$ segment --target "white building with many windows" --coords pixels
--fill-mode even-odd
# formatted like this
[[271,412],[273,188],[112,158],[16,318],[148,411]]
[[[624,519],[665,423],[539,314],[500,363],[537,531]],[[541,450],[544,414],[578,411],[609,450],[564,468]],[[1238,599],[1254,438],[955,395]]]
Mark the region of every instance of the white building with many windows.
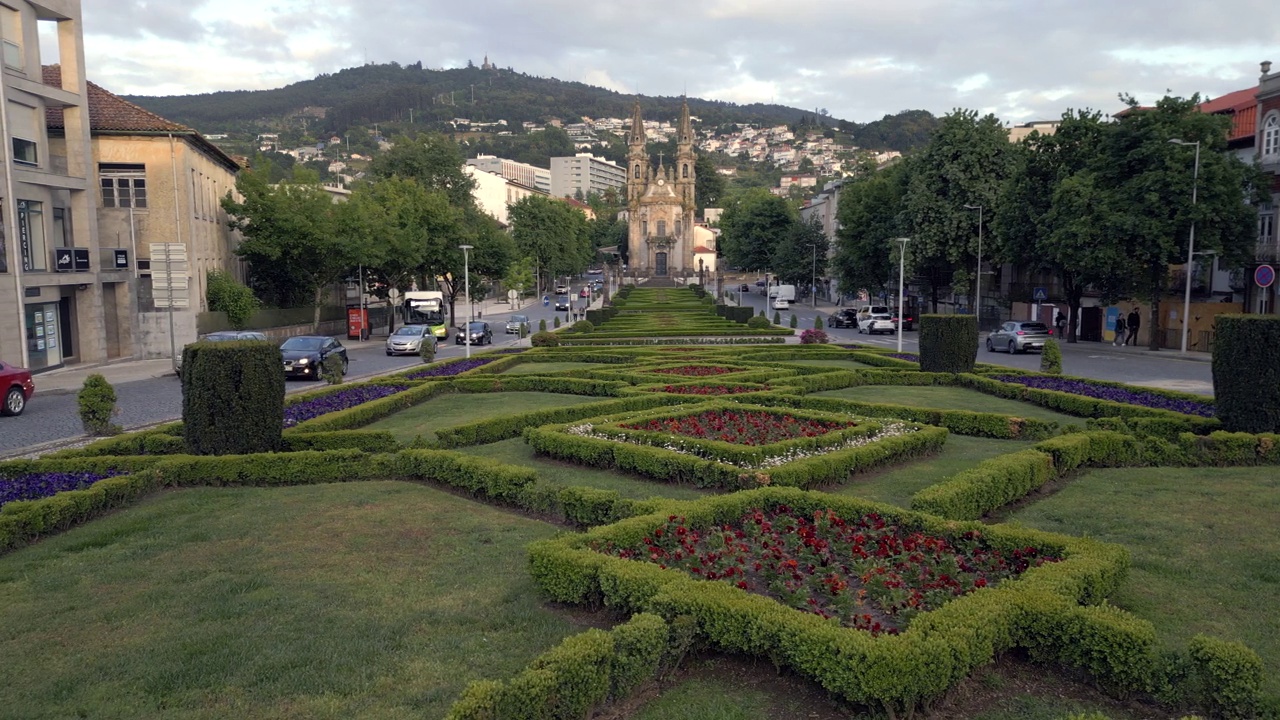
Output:
[[621,190],[627,183],[626,169],[612,162],[588,153],[579,153],[571,157],[551,157],[551,195],[555,197],[575,197],[580,193],[584,198],[592,193],[602,195],[609,189]]
[[499,175],[527,187],[550,194],[552,189],[552,171],[529,164],[494,156],[481,154],[474,158],[466,160],[466,164],[491,173]]

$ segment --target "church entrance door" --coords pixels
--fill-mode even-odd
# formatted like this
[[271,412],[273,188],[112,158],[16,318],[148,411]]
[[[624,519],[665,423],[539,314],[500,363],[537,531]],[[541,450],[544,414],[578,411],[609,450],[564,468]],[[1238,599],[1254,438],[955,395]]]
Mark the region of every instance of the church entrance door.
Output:
[[660,276],[667,276],[667,252],[657,252],[655,255],[655,275]]

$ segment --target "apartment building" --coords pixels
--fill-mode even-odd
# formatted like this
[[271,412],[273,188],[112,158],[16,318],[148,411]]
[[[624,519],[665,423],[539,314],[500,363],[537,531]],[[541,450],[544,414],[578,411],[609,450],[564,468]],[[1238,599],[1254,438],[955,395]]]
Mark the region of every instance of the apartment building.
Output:
[[480,169],[473,165],[465,165],[462,170],[475,181],[475,187],[472,194],[479,208],[492,217],[505,229],[509,226],[508,210],[510,206],[531,195],[545,196],[546,194],[535,189],[507,179],[500,175]]
[[467,164],[482,170],[499,175],[526,187],[533,188],[543,193],[552,194],[552,177],[551,170],[542,168],[532,165],[490,155],[481,154],[474,158],[467,160]]
[[[134,258],[128,247],[99,244],[80,0],[7,0],[0,7],[0,40],[3,46],[3,69],[0,73],[0,105],[3,109],[0,145],[0,231],[0,357],[38,372],[74,363],[96,363],[129,353],[122,334],[131,320],[130,271]],[[40,29],[56,39],[56,47],[46,47],[64,68],[57,83],[45,84],[41,64]],[[46,112],[56,109],[64,119],[61,132],[52,132],[46,123]]]
[[612,162],[588,153],[579,153],[571,157],[551,157],[551,196],[556,197],[574,197],[580,192],[584,198],[591,193],[602,195],[610,188],[621,190],[627,183],[626,169]]

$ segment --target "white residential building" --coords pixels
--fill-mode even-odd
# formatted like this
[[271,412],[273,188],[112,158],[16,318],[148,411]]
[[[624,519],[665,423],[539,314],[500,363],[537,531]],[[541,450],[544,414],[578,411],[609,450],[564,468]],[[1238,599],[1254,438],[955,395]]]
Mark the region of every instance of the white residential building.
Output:
[[505,229],[509,224],[508,208],[513,204],[531,195],[546,195],[537,190],[508,179],[498,174],[483,170],[473,165],[466,165],[463,169],[477,184],[472,194],[479,208],[497,220]]
[[489,155],[479,155],[475,158],[467,160],[467,165],[473,166],[485,171],[496,174],[526,187],[531,188],[546,194],[551,194],[552,186],[551,170],[528,164]]
[[627,179],[625,169],[612,162],[588,153],[579,153],[571,157],[551,157],[551,195],[555,197],[573,197],[580,191],[584,197],[591,193],[602,194],[610,188],[620,189],[625,186]]

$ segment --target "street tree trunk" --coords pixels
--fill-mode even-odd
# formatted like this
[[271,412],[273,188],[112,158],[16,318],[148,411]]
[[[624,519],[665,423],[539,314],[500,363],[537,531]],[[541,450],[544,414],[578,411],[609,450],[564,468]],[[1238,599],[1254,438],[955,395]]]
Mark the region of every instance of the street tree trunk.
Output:
[[315,290],[314,297],[312,333],[319,333],[319,328],[321,313],[321,303],[324,291],[324,285],[318,284]]
[[1161,330],[1159,309],[1164,287],[1164,282],[1167,275],[1167,265],[1159,264],[1152,264],[1151,269],[1151,295],[1149,299],[1150,311],[1148,349],[1154,351],[1159,350],[1161,345],[1160,340],[1160,334]]

